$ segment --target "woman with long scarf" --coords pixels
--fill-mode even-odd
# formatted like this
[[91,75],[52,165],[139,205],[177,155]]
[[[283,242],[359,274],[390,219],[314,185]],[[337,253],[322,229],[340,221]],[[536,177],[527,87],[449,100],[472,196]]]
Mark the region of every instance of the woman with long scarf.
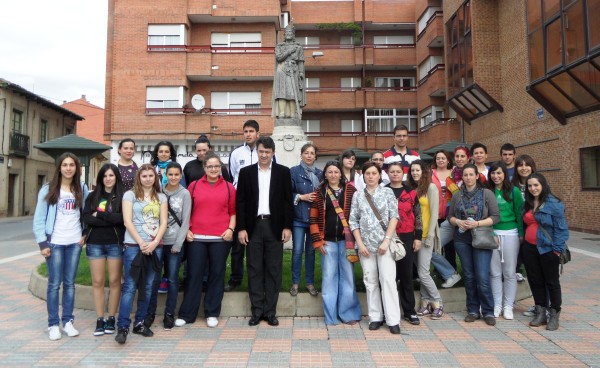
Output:
[[306,287],[311,296],[317,296],[318,292],[314,285],[314,275],[315,253],[309,232],[310,216],[310,207],[316,195],[314,192],[319,185],[322,177],[322,171],[313,165],[317,157],[317,147],[311,143],[307,143],[301,149],[301,160],[300,164],[291,168],[290,170],[294,200],[293,241],[292,271],[292,285],[289,291],[292,296],[296,296],[298,293],[302,264],[302,254],[305,253],[305,277]]

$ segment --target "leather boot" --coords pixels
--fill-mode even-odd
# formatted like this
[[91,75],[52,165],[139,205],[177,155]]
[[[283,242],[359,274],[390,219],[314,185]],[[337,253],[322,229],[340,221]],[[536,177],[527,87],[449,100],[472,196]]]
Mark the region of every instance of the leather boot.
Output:
[[550,308],[550,318],[547,324],[546,329],[552,331],[557,330],[559,326],[559,322],[560,312],[553,308]]
[[546,308],[538,305],[535,306],[536,311],[536,315],[529,324],[530,326],[537,327],[547,323]]

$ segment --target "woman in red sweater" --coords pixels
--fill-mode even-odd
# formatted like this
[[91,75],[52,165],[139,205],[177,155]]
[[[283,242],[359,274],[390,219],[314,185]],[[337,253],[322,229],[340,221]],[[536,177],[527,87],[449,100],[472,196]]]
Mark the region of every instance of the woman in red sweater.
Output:
[[179,327],[194,322],[198,313],[202,291],[202,280],[207,264],[209,268],[208,287],[204,299],[204,314],[208,328],[217,327],[224,291],[224,285],[226,262],[232,242],[234,229],[236,225],[236,192],[233,185],[224,180],[221,175],[221,168],[222,164],[219,157],[212,152],[208,152],[204,159],[205,176],[198,180],[191,183],[188,188],[192,199],[192,209],[187,240],[192,242],[187,249],[188,277],[184,298],[179,310],[179,317],[174,324]]

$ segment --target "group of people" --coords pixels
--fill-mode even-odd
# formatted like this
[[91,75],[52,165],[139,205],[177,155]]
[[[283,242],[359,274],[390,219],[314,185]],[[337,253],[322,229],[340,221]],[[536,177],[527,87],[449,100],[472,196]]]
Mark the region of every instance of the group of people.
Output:
[[[163,275],[167,282],[163,325],[166,330],[196,322],[203,294],[206,323],[209,328],[218,326],[224,292],[233,290],[242,282],[246,257],[252,327],[264,320],[273,327],[279,324],[276,307],[282,282],[283,243],[293,239],[290,295],[298,295],[303,257],[306,290],[313,296],[320,294],[314,282],[315,254],[320,253],[322,274],[321,292],[326,325],[353,324],[361,320],[361,309],[354,280],[354,263],[360,262],[366,291],[370,330],[378,330],[385,322],[392,334],[400,334],[400,318],[417,325],[424,316],[435,320],[444,317],[443,300],[430,272],[432,264],[444,278],[443,287],[450,287],[460,280],[452,245],[459,257],[466,291],[467,323],[482,318],[491,326],[499,315],[512,320],[520,255],[523,260],[534,299],[532,327],[546,324],[550,331],[558,328],[562,300],[559,278],[559,257],[565,250],[568,231],[562,203],[552,192],[530,156],[522,155],[515,160],[515,147],[507,143],[501,150],[502,160],[485,167],[487,148],[482,144],[456,148],[453,155],[442,150],[435,153],[433,166],[420,159],[418,152],[407,148],[408,130],[404,125],[394,128],[394,146],[384,152],[377,152],[357,171],[355,154],[349,149],[320,169],[315,165],[319,149],[309,142],[301,148],[300,164],[290,169],[276,162],[274,140],[260,136],[258,122],[249,119],[243,126],[245,143],[231,152],[228,171],[204,135],[196,141],[197,158],[182,168],[177,161],[173,144],[163,140],[155,146],[150,164],[137,165],[134,161],[135,141],[126,138],[118,144],[119,163],[105,165],[99,170],[92,193],[81,180],[81,166],[77,157],[68,152],[61,155],[52,181],[40,190],[34,218],[34,234],[48,266],[47,306],[49,339],[79,335],[74,325],[74,281],[83,244],[89,261],[97,320],[94,335],[115,334],[117,343],[125,344],[132,324],[130,315],[136,292],[138,296],[132,332],[150,338],[157,308],[159,284]],[[472,233],[477,227],[492,227],[499,247],[495,250],[474,248]],[[176,312],[181,267],[185,278],[183,301]],[[395,261],[391,250],[399,238],[406,256]],[[412,287],[415,276],[420,282],[420,302],[416,303]],[[110,293],[106,318],[104,289],[106,268]],[[231,251],[231,276],[225,286],[226,262]],[[59,291],[62,283],[62,315],[59,319]]]

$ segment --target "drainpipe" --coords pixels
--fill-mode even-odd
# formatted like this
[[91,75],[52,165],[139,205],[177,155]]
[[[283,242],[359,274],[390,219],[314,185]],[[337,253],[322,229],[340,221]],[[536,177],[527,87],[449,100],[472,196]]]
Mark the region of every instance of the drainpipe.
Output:
[[6,98],[2,98],[3,103],[2,120],[2,131],[1,148],[0,155],[4,156],[5,154],[4,147],[5,137],[4,132],[5,134],[6,119],[5,121],[6,115],[6,111],[7,103]]
[[[23,174],[22,191],[21,214],[19,215],[24,216],[25,214],[25,201],[26,193],[25,193],[27,177],[26,178],[27,170],[27,165],[28,157],[31,152],[24,158]],[[25,135],[30,136],[30,144],[31,142],[31,137],[28,132],[29,124],[28,124],[30,116],[30,101],[28,98],[27,103],[27,107],[25,125]],[[29,146],[28,149],[29,151]]]

